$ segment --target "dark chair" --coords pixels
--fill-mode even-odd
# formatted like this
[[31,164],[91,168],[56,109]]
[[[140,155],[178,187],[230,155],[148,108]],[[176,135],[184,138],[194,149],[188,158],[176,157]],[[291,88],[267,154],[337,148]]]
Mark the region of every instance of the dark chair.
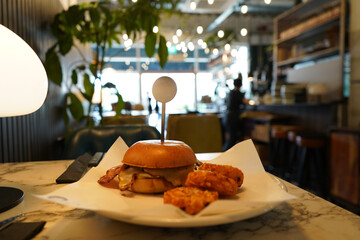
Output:
[[74,159],[79,156],[87,152],[88,153],[93,155],[97,152],[106,152],[116,140],[120,136],[125,142],[129,146],[140,140],[156,139],[160,139],[160,134],[158,130],[154,127],[144,124],[134,124],[132,125],[110,126],[104,126],[84,128],[78,130],[72,134],[66,142],[64,158],[67,159]]

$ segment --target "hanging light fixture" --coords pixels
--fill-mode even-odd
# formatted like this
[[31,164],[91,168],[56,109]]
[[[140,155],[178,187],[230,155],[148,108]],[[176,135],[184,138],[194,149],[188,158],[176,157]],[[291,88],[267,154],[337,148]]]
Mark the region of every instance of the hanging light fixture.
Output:
[[209,5],[212,5],[214,2],[214,0],[209,0],[207,1]]
[[203,27],[202,26],[198,26],[197,28],[197,32],[198,34],[202,34],[203,32]]
[[178,37],[176,36],[178,35],[173,35],[172,39],[174,44],[177,44],[179,41]]

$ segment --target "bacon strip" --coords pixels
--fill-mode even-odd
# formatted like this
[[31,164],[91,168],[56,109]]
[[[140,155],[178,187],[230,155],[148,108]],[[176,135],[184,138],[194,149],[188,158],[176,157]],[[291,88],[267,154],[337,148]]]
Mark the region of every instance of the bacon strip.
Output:
[[99,179],[98,182],[99,183],[101,184],[108,183],[116,177],[119,173],[120,172],[123,165],[120,165],[113,167],[108,170],[107,170],[106,174]]

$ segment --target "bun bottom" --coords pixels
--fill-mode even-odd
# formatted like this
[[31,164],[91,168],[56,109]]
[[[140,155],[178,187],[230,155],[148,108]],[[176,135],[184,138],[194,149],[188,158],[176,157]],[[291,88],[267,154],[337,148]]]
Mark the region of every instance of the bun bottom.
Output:
[[162,193],[175,187],[172,184],[161,178],[145,178],[143,179],[136,179],[132,182],[127,190],[138,193]]

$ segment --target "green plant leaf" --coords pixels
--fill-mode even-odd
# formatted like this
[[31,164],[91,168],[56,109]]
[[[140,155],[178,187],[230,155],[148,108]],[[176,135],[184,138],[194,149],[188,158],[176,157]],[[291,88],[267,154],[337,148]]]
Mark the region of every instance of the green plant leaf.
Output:
[[68,92],[68,96],[70,100],[70,104],[68,106],[69,109],[71,114],[76,121],[80,122],[84,117],[84,111],[83,106],[81,102],[76,95],[70,92],[69,94]]
[[158,54],[161,68],[164,68],[168,58],[168,50],[166,44],[166,40],[161,34],[160,38],[158,50]]
[[122,97],[119,93],[117,93],[118,101],[116,104],[115,108],[116,116],[120,116],[121,115],[121,111],[124,109],[125,105],[125,104]]
[[76,70],[74,70],[76,69],[72,70],[71,78],[72,80],[72,82],[75,86],[78,82],[78,78]]
[[148,57],[152,57],[154,55],[156,47],[156,34],[151,32],[152,33],[147,33],[145,40],[145,51]]
[[55,46],[51,48],[46,52],[45,63],[44,65],[49,79],[56,84],[56,85],[61,86],[62,80],[62,70],[59,58],[55,51],[56,44]]
[[94,91],[94,85],[91,83],[89,75],[86,73],[83,75],[84,79],[84,87],[85,93],[83,94],[85,98],[89,101],[93,100],[92,99],[92,98]]

